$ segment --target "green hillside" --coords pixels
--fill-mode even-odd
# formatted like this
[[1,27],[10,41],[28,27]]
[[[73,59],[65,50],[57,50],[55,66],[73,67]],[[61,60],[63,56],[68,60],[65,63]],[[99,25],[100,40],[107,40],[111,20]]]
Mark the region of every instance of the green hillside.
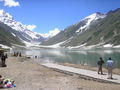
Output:
[[11,46],[11,44],[13,44],[24,45],[20,40],[18,37],[14,37],[10,31],[12,31],[12,29],[6,25],[2,23],[0,23],[0,44],[7,45],[7,46]]

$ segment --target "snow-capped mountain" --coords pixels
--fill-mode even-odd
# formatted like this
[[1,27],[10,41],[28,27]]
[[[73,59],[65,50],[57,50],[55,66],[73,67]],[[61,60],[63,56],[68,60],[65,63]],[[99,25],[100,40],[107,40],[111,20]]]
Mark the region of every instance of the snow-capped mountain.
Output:
[[25,26],[23,26],[20,22],[16,22],[13,18],[9,13],[4,12],[4,10],[0,10],[0,21],[4,23],[5,24],[6,24],[11,27],[11,28],[19,31],[23,31],[25,28],[26,30]]
[[67,41],[68,42],[77,35],[84,33],[87,29],[88,31],[91,25],[92,25],[101,19],[105,18],[106,16],[106,14],[102,14],[102,13],[97,12],[95,13],[94,13],[89,16],[88,16],[81,20],[77,23],[70,26],[64,29],[65,30],[57,34],[58,35],[42,43],[44,45],[51,45],[56,44],[62,42],[67,43],[63,41]]
[[78,25],[81,21],[83,24],[76,32],[78,33],[84,31],[82,30],[87,30],[91,24],[91,23],[95,21],[106,17],[106,14],[103,14],[99,12],[98,12],[91,14],[91,15],[86,17],[80,21],[80,22],[75,25]]
[[0,22],[1,22],[9,26],[14,30],[10,32],[13,34],[14,34],[15,37],[15,35],[18,36],[22,41],[33,42],[40,42],[44,40],[44,38],[39,34],[28,29],[28,25],[25,25],[19,22],[15,21],[13,17],[8,13],[7,14],[4,10],[0,10]]
[[88,46],[88,49],[92,48],[96,48],[113,47],[119,47],[120,45],[120,8],[117,9],[109,12],[105,14],[99,13],[99,12],[92,14],[91,15],[86,17],[79,22],[70,26],[66,28],[58,34],[52,38],[40,44],[42,45],[58,47],[69,48],[82,48],[86,49]]

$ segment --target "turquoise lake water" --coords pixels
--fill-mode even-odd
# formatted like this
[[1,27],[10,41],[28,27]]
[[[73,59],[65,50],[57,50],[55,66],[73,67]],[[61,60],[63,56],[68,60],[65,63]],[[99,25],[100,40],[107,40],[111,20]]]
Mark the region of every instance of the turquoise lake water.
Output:
[[[114,60],[116,68],[120,68],[120,51],[119,49],[113,50],[115,49],[105,50],[100,49],[98,50],[78,50],[62,49],[33,49],[29,50],[15,50],[18,51],[22,52],[22,54],[25,54],[32,57],[37,56],[37,57],[42,59],[46,62],[54,62],[52,63],[56,62],[65,63],[80,64],[83,64],[91,66],[97,66],[97,62],[99,59],[99,57],[102,57],[105,62],[106,62],[109,57],[110,57]],[[105,67],[105,64],[104,65]]]

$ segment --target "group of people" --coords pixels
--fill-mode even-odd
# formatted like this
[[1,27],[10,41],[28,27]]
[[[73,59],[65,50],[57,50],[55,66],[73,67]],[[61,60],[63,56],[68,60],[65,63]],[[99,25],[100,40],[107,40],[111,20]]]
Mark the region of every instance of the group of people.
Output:
[[6,78],[6,79],[1,76],[3,75],[0,75],[0,88],[9,88],[16,87],[15,81],[10,80],[12,79]]
[[0,52],[1,65],[2,67],[6,67],[7,66],[6,63],[5,63],[7,58],[8,58],[7,54],[3,53],[5,52]]
[[[9,88],[16,87],[15,81],[12,81],[12,80],[8,78],[4,78],[1,74],[0,76],[0,88]],[[1,61],[0,66],[3,67],[7,67],[6,62],[6,60],[8,57],[7,53],[4,52],[4,50],[0,50],[0,59]]]
[[16,56],[22,57],[22,56],[21,52],[14,52],[13,56],[15,56],[18,57]]
[[[108,79],[113,79],[112,75],[112,71],[114,67],[114,62],[111,58],[111,57],[107,60],[106,65],[106,67],[108,71]],[[102,57],[100,57],[98,62],[97,63],[99,67],[98,70],[98,74],[99,74],[103,75],[102,66],[104,63],[104,59],[103,61]]]

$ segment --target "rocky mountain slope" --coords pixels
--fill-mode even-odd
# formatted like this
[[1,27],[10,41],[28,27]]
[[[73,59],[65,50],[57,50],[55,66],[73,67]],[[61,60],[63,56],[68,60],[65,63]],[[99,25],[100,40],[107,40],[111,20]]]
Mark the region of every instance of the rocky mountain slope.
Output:
[[26,45],[22,42],[21,41],[13,32],[12,34],[13,29],[1,22],[0,23],[0,44],[6,45],[11,47],[13,43],[14,44],[23,45],[21,46]]
[[42,43],[42,45],[54,45],[60,43],[61,43],[60,46],[63,47],[67,47],[84,46],[82,45],[86,46],[90,46],[92,45],[99,46],[107,44],[110,44],[114,46],[116,45],[120,45],[120,40],[119,42],[120,38],[120,9],[116,9],[116,10],[108,12],[107,14],[103,14],[98,12],[91,15],[83,19],[79,22],[75,24],[68,27],[59,33],[59,34],[52,38]]
[[10,28],[8,27],[12,28],[8,31],[11,32],[12,35],[17,36],[20,40],[24,42],[24,41],[27,42],[33,43],[36,42],[40,42],[44,40],[44,37],[43,37],[39,34],[32,31],[28,29],[27,25],[25,25],[19,22],[15,21],[13,17],[8,13],[3,10],[0,10],[0,21],[1,27],[3,24],[2,25],[1,22],[2,23],[7,24],[5,25],[10,26],[5,28]]

